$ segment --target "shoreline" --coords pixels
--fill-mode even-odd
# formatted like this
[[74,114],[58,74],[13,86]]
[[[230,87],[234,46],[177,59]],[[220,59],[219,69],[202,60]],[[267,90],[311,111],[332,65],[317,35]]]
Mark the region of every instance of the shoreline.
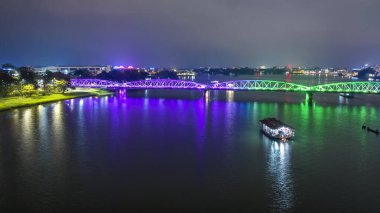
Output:
[[69,91],[64,94],[54,94],[43,96],[20,97],[0,98],[0,112],[6,111],[18,108],[34,106],[36,105],[57,102],[59,101],[72,99],[89,97],[96,96],[106,96],[111,95],[114,93],[105,90],[97,89],[84,89],[80,88],[78,89]]

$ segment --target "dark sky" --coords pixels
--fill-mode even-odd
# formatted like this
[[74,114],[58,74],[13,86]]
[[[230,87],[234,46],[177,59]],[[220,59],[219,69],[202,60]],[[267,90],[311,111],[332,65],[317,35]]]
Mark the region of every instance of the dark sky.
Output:
[[231,66],[284,65],[357,66],[367,63],[373,64],[380,63],[380,0],[0,0],[0,63],[10,62],[19,65],[67,65],[102,64],[146,66],[176,66],[180,67],[193,66]]

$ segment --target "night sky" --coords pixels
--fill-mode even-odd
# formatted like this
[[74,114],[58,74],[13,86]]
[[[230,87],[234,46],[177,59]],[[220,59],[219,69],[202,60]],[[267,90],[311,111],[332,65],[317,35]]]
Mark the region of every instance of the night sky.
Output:
[[0,63],[8,62],[18,65],[82,65],[103,64],[145,66],[168,66],[187,67],[210,66],[231,66],[284,65],[288,64],[314,66],[359,66],[365,63],[380,64],[380,0],[374,0],[160,0],[0,0]]

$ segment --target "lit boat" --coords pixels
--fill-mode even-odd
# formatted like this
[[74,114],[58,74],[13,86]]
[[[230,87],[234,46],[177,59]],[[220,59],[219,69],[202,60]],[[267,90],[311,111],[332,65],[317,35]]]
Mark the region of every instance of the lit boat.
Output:
[[279,139],[283,139],[281,140],[288,139],[294,137],[295,131],[295,129],[289,125],[286,124],[281,121],[276,119],[277,118],[266,118],[262,120],[260,120],[262,131],[267,135],[272,138]]

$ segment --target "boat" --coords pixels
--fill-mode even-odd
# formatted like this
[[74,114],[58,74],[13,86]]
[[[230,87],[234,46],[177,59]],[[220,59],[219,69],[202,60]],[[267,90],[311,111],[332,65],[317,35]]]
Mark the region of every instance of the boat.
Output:
[[346,98],[354,98],[354,94],[350,93],[340,93],[339,95]]
[[271,138],[284,140],[294,137],[295,131],[295,129],[289,125],[284,123],[281,121],[275,118],[267,118],[260,120],[262,132]]
[[379,133],[378,129],[374,130],[376,129],[372,129],[369,127],[367,127],[367,131],[372,132],[376,134],[380,134]]
[[363,130],[368,130],[366,131],[374,133],[378,135],[380,132],[377,128],[376,130],[369,127],[364,123],[363,122],[362,129]]

